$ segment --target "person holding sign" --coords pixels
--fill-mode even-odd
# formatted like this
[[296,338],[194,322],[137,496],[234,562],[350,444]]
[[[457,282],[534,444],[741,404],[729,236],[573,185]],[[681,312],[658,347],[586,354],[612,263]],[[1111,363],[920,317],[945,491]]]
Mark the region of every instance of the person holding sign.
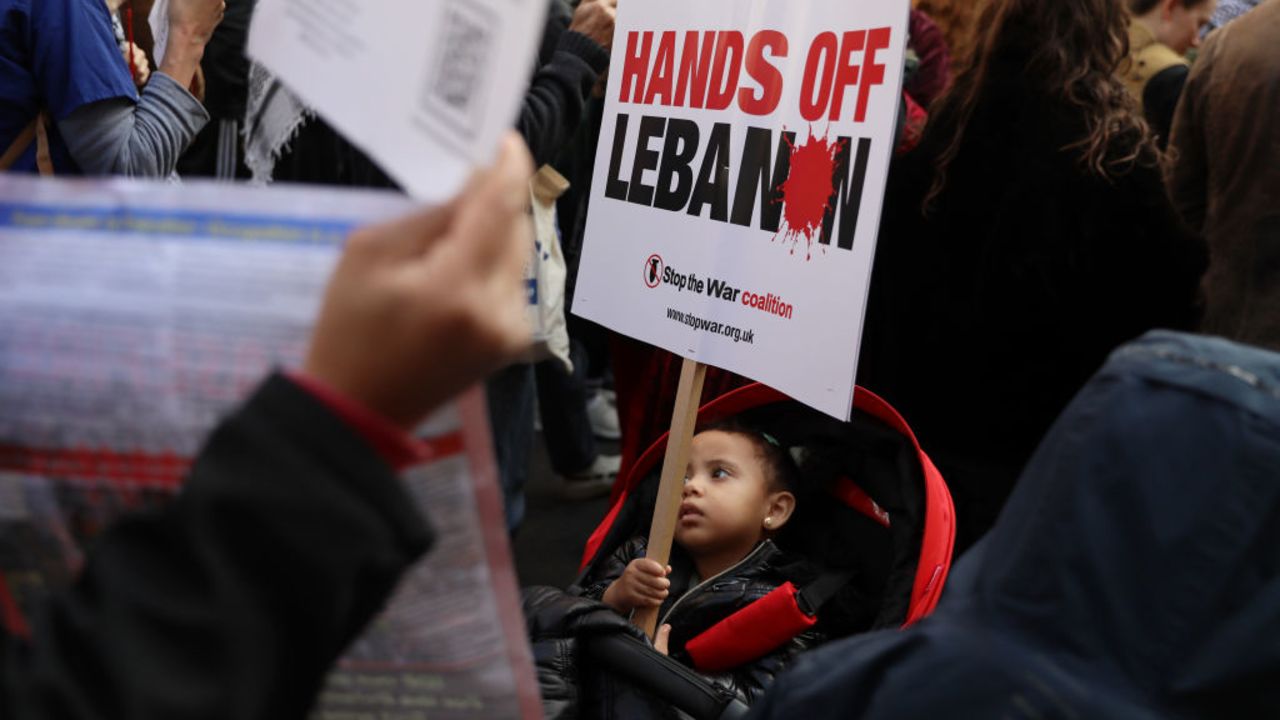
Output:
[[[655,639],[655,649],[692,666],[684,647],[688,640],[793,578],[807,563],[779,549],[772,539],[787,523],[795,510],[799,470],[788,452],[773,437],[730,421],[709,427],[693,438],[675,535],[674,568],[645,557],[646,537],[637,537],[622,545],[603,568],[597,580],[583,590],[584,597],[597,598],[624,615],[641,608],[660,608],[662,624]],[[819,642],[818,635],[808,630],[747,665],[726,670],[718,679],[750,704],[793,656]]]
[[225,8],[224,0],[174,0],[170,7],[171,30],[168,51],[140,94],[115,42],[110,16],[105,3],[80,0],[0,0],[0,109],[0,168],[44,174],[166,176],[173,172],[178,157],[209,118],[201,104],[188,90],[205,47]]

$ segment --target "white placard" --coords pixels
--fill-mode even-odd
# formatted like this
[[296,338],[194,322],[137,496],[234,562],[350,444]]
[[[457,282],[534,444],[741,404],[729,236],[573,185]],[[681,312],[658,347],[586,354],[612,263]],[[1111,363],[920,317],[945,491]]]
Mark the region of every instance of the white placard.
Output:
[[547,7],[545,0],[418,0],[410,3],[387,0],[258,0],[250,32],[248,52],[419,200],[441,202],[459,189],[472,168],[492,161],[501,133],[513,127],[530,78]]
[[851,3],[846,0],[703,0],[648,0],[620,5],[574,312],[622,333],[694,359],[759,380],[835,417],[849,417],[861,330],[883,195],[899,108],[909,0]]

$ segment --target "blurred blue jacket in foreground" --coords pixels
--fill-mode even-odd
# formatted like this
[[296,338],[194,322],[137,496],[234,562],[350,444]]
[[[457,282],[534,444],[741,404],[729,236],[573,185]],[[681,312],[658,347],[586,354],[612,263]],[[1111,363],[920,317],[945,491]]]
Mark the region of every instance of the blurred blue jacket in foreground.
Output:
[[904,718],[931,717],[1056,718],[1280,717],[1280,354],[1215,339],[1155,331],[1117,350],[1061,415],[1032,458],[994,529],[960,563],[936,614],[909,630],[881,632],[835,643],[801,657],[753,710],[752,718]]

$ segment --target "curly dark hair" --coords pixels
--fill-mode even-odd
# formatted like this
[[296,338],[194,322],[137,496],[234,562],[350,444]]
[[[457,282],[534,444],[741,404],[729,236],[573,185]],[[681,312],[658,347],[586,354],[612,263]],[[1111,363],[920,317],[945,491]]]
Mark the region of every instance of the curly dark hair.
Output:
[[934,114],[943,149],[937,159],[934,181],[923,203],[927,209],[946,186],[947,170],[960,151],[967,126],[990,81],[995,58],[1019,57],[1026,77],[1080,116],[1085,128],[1084,134],[1061,149],[1077,152],[1083,170],[1109,181],[1131,169],[1137,163],[1158,163],[1160,156],[1152,136],[1116,70],[1128,55],[1128,14],[1120,0],[989,0],[978,23],[979,37],[961,72],[947,93],[939,100]]
[[762,431],[748,425],[737,418],[728,418],[698,429],[698,433],[716,431],[740,436],[748,440],[753,446],[766,468],[765,478],[767,487],[770,492],[786,491],[796,493],[799,483],[799,468],[787,449],[779,445]]

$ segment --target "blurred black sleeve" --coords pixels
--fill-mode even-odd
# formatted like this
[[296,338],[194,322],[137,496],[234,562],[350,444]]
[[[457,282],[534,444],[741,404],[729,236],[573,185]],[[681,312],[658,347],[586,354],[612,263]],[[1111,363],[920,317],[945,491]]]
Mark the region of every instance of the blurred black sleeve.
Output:
[[583,118],[586,104],[600,74],[604,72],[609,62],[609,52],[589,37],[567,29],[570,19],[566,6],[559,0],[551,0],[551,7],[541,45],[539,64],[524,100],[516,127],[531,151],[536,166],[551,162],[574,134]]
[[1167,146],[1170,136],[1175,112],[1189,73],[1189,68],[1185,65],[1175,65],[1164,70],[1152,77],[1145,86],[1143,93],[1144,116],[1156,136],[1159,147],[1163,150]]
[[128,517],[106,531],[89,551],[82,575],[69,590],[50,599],[32,619],[32,639],[25,641],[0,633],[0,716],[7,719],[154,718],[301,718],[313,704],[330,665],[383,604],[399,576],[431,543],[432,534],[394,473],[361,438],[319,400],[282,376],[274,376],[238,411],[216,429],[200,453],[179,496],[162,511]]

